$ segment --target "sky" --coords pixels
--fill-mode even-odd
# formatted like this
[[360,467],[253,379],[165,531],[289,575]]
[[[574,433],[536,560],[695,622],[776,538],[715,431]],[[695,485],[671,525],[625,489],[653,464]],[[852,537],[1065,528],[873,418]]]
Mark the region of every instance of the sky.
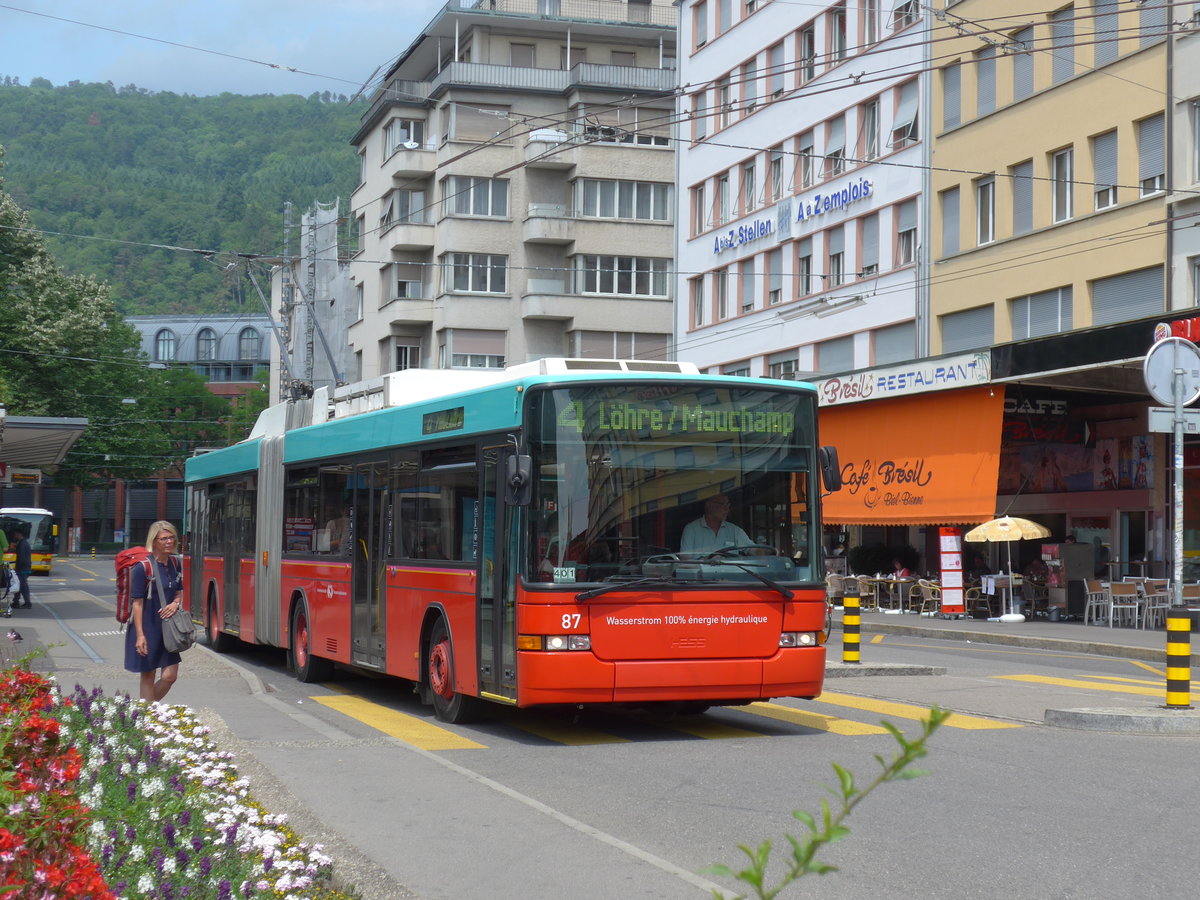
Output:
[[[111,83],[118,88],[131,84],[152,91],[207,95],[229,92],[239,94],[354,94],[370,79],[377,66],[385,66],[406,49],[446,0],[131,0],[0,0],[0,78],[17,77],[27,86],[35,76],[45,78],[57,86],[73,81]],[[265,64],[290,67],[300,72],[277,69]]]

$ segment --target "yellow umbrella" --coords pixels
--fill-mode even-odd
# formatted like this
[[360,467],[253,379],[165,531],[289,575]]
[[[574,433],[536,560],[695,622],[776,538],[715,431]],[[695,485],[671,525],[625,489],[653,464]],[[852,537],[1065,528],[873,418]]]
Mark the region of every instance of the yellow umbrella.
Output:
[[964,536],[964,540],[972,542],[990,542],[1005,541],[1008,545],[1009,597],[1010,613],[1013,621],[1023,621],[1023,616],[1013,613],[1012,587],[1013,579],[1011,556],[1011,541],[1016,540],[1047,538],[1052,534],[1049,529],[1033,521],[1017,517],[1003,516],[984,523],[971,530]]

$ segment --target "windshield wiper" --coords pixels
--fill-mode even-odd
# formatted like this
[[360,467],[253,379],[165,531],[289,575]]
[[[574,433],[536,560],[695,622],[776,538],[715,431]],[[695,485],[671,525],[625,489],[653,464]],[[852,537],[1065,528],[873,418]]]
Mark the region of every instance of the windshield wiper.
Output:
[[753,566],[733,561],[723,554],[715,553],[706,558],[706,561],[714,562],[720,565],[729,565],[737,568],[749,574],[756,579],[777,592],[789,601],[794,598],[794,593],[773,580],[754,570]]
[[654,584],[665,585],[692,584],[696,582],[657,576],[639,578],[627,581],[612,582],[601,586],[583,591],[577,594],[575,598],[578,601],[585,601],[610,592]]

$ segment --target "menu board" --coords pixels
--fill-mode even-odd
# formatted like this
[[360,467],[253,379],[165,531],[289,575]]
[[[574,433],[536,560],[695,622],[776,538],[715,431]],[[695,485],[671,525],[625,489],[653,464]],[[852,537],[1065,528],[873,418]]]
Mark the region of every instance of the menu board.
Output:
[[960,529],[953,527],[940,527],[939,532],[941,601],[941,613],[946,616],[957,616],[965,614],[965,602],[963,584],[962,538]]

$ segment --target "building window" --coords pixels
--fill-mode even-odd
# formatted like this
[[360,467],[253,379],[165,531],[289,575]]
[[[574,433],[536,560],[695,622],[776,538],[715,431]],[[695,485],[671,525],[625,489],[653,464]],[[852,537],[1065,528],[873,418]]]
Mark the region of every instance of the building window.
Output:
[[896,90],[898,98],[892,133],[891,146],[896,149],[900,149],[918,141],[918,82],[914,80],[903,85]]
[[571,352],[576,358],[591,359],[655,359],[664,360],[668,358],[669,336],[660,334],[624,332],[590,331],[578,331],[570,334]]
[[708,40],[708,15],[707,4],[705,0],[701,0],[693,9],[694,39],[694,44],[697,49],[704,46]]
[[996,49],[989,46],[979,51],[976,55],[976,116],[983,116],[995,110],[996,106]]
[[560,49],[560,68],[564,70],[569,70],[582,63],[586,63],[587,57],[586,48],[575,45],[568,47],[563,45]]
[[705,184],[701,183],[692,189],[692,235],[697,235],[706,230],[709,224],[709,210],[707,205]]
[[694,96],[692,113],[693,117],[693,136],[696,141],[702,140],[707,136],[708,120],[708,110],[706,104],[707,92],[701,91]]
[[769,378],[780,380],[791,380],[798,370],[798,364],[797,351],[793,349],[784,353],[774,354],[768,359],[768,369],[767,373]]
[[1061,222],[1073,217],[1073,151],[1070,147],[1053,154],[1051,164],[1051,176],[1053,192],[1053,223]]
[[886,365],[914,359],[916,355],[916,329],[915,322],[910,321],[877,329],[873,332],[874,364],[878,366]]
[[717,20],[717,34],[719,35],[729,30],[732,24],[732,8],[733,0],[716,0],[718,13]]
[[992,303],[983,306],[939,316],[942,340],[941,353],[951,353],[988,347],[994,343],[994,325],[995,311]]
[[839,175],[845,171],[845,120],[842,115],[828,122],[823,177],[830,178]]
[[1143,0],[1139,13],[1140,46],[1145,47],[1164,37],[1168,34],[1168,7],[1175,8],[1176,4],[1167,0]]
[[752,257],[743,261],[740,266],[740,280],[741,312],[746,313],[752,311],[757,305],[757,279],[755,259]]
[[499,105],[490,105],[473,102],[471,103],[454,103],[449,106],[448,137],[456,141],[473,142],[506,143],[511,141],[512,128],[509,118],[509,107]]
[[1072,77],[1075,69],[1074,46],[1074,19],[1075,11],[1073,7],[1067,7],[1052,14],[1050,20],[1052,65],[1052,84],[1060,84]]
[[742,165],[741,176],[741,189],[742,201],[741,206],[743,213],[748,213],[758,207],[758,201],[756,179],[756,163],[752,160]]
[[672,215],[673,185],[664,183],[607,180],[584,178],[576,181],[577,205],[580,216],[586,218],[614,218],[669,222]]
[[1096,68],[1118,59],[1119,54],[1118,34],[1119,13],[1118,8],[1121,0],[1095,0],[1094,16],[1095,38],[1094,60]]
[[944,191],[940,194],[942,226],[942,256],[948,256],[960,251],[960,190],[957,186]]
[[880,109],[878,99],[873,99],[860,106],[861,158],[865,160],[875,159],[879,154],[879,129]]
[[818,342],[815,347],[817,368],[822,374],[851,371],[854,367],[853,335]]
[[246,327],[241,330],[238,337],[238,360],[243,361],[253,361],[261,359],[261,336],[258,331],[251,327]]
[[989,177],[975,182],[976,206],[977,244],[982,245],[995,241],[995,185],[994,178]]
[[1012,230],[1014,235],[1027,233],[1032,230],[1033,224],[1033,160],[1027,160],[1010,168],[1013,204],[1013,217]]
[[1093,326],[1105,325],[1163,313],[1165,292],[1163,266],[1154,266],[1148,268],[1091,281]]
[[784,155],[782,147],[774,147],[769,152],[769,168],[768,179],[770,194],[770,201],[773,202],[782,199],[784,192]]
[[860,278],[872,277],[878,274],[879,268],[879,213],[873,213],[860,219],[860,241],[861,253],[858,268]]
[[786,75],[785,48],[782,42],[772,46],[769,50],[769,65],[770,69],[769,86],[772,98],[779,98],[784,94],[786,87]]
[[515,43],[510,43],[510,66],[532,68],[535,64],[535,45],[531,44]]
[[1200,101],[1192,101],[1190,105],[1191,119],[1191,137],[1192,141],[1191,152],[1191,179],[1193,183],[1200,182]]
[[416,149],[425,145],[425,121],[419,120],[398,118],[390,121],[385,127],[385,148],[387,156],[401,149]]
[[783,252],[781,248],[776,248],[767,254],[767,265],[768,269],[767,300],[768,305],[777,305],[783,301]]
[[355,321],[362,321],[364,316],[365,292],[364,285],[360,283],[355,286]]
[[423,269],[421,265],[403,262],[396,262],[391,267],[391,289],[386,296],[390,300],[408,300],[423,299],[423,288],[422,275]]
[[628,67],[635,67],[637,63],[636,53],[632,52],[612,50],[611,53],[611,64],[615,66]]
[[811,238],[806,238],[796,243],[795,290],[795,297],[803,297],[815,292],[814,270]]
[[668,261],[664,259],[626,256],[590,255],[575,256],[575,276],[576,294],[589,294],[664,298],[668,296]]
[[860,16],[862,24],[863,43],[868,46],[876,42],[879,38],[879,0],[861,0]]
[[722,367],[721,372],[722,375],[738,377],[750,377],[750,367],[748,362],[743,361],[736,363],[727,365]]
[[911,199],[900,204],[896,208],[897,245],[896,252],[896,265],[900,266],[912,264],[916,261],[917,239],[917,203],[915,199]]
[[961,64],[956,62],[947,66],[942,70],[943,92],[943,129],[948,129],[958,126],[961,121]]
[[1010,309],[1013,340],[1022,340],[1070,331],[1072,327],[1072,288],[1068,286],[1010,300]]
[[1142,197],[1165,190],[1165,157],[1164,116],[1159,114],[1138,122],[1139,168],[1140,191]]
[[507,256],[472,253],[449,253],[444,256],[447,269],[448,290],[454,292],[502,294],[506,292]]
[[706,320],[705,301],[704,278],[701,276],[690,281],[690,290],[692,309],[692,327],[698,327],[704,325]]
[[1034,31],[1032,27],[1026,27],[1013,35],[1013,43],[1018,48],[1012,59],[1013,85],[1013,100],[1017,101],[1031,95],[1033,91],[1034,79],[1033,52],[1033,43]]
[[505,368],[505,332],[501,331],[462,329],[455,328],[443,332],[443,342],[439,348],[442,368],[446,367],[446,361],[453,368]]
[[1092,144],[1094,176],[1094,190],[1095,210],[1101,210],[1117,204],[1118,142],[1116,130],[1094,137]]
[[728,173],[724,173],[717,177],[716,190],[716,200],[717,204],[715,220],[718,225],[728,222],[732,217],[730,198],[730,189]]
[[899,31],[915,23],[919,17],[919,7],[918,0],[902,0],[895,4],[893,12],[893,27],[895,31]]
[[728,127],[732,120],[732,113],[733,107],[730,77],[727,75],[717,81],[716,88],[717,121],[716,126],[718,130]]
[[828,16],[829,42],[829,51],[831,60],[838,61],[845,59],[847,55],[847,17],[845,5],[837,5],[830,10]]
[[815,25],[811,24],[800,30],[798,38],[798,49],[800,80],[801,84],[808,82],[816,77],[816,38]]
[[420,343],[412,344],[410,338],[397,338],[394,347],[394,366],[393,371],[401,371],[411,368],[420,368],[421,362]]
[[749,115],[756,107],[759,99],[757,66],[755,61],[751,60],[742,66],[740,76],[742,81],[743,115]]
[[845,237],[843,228],[839,226],[826,232],[827,257],[826,276],[826,289],[831,289],[841,285],[845,279]]
[[468,176],[451,176],[444,180],[444,204],[451,215],[467,216],[505,217],[508,213],[508,184],[507,180]]
[[428,222],[425,190],[416,190],[398,189],[392,191],[384,197],[380,222],[381,228],[385,229],[397,224],[424,224]]
[[728,302],[728,268],[723,268],[713,272],[713,282],[716,305],[716,313],[718,321],[729,317]]
[[214,361],[217,357],[217,350],[218,342],[216,334],[211,328],[204,327],[198,334],[197,339],[197,359],[200,361]]
[[797,165],[799,169],[797,181],[802,188],[810,187],[815,183],[814,144],[814,138],[812,132],[808,132],[797,138]]
[[156,333],[155,340],[155,360],[162,362],[174,361],[176,358],[177,346],[177,338],[174,332],[168,329],[161,329]]

